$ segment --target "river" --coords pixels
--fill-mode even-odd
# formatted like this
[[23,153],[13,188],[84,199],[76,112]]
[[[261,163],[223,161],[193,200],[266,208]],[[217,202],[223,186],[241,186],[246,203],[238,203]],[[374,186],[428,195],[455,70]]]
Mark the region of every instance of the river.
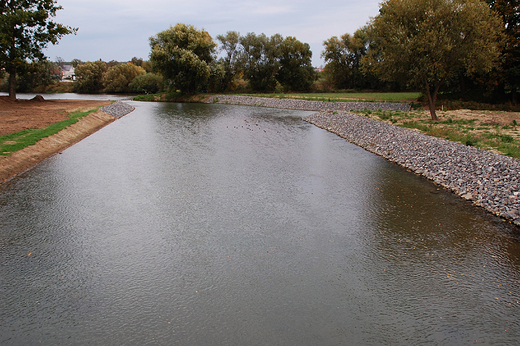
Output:
[[471,343],[511,345],[520,343],[520,239],[518,229],[423,179],[300,119],[310,112],[225,105],[126,102],[136,107],[135,111],[0,187],[0,345],[129,345],[325,345],[428,344],[463,345]]

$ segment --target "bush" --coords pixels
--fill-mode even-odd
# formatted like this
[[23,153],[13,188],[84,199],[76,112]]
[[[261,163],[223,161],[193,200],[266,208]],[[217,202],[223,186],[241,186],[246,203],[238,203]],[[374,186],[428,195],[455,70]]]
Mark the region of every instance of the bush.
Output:
[[130,91],[141,94],[152,94],[156,93],[161,90],[163,85],[163,81],[162,77],[153,73],[149,73],[141,75],[134,78],[134,79],[129,85]]
[[123,93],[127,93],[131,91],[130,84],[137,77],[146,74],[146,72],[142,67],[136,66],[130,62],[125,64],[115,65],[109,68],[107,72],[103,78],[103,83],[105,87],[105,92]]
[[86,62],[85,64],[79,65],[75,68],[75,74],[77,80],[75,84],[75,91],[79,93],[96,93],[100,92],[103,88],[103,77],[107,70],[106,62],[100,61],[96,61],[94,62]]

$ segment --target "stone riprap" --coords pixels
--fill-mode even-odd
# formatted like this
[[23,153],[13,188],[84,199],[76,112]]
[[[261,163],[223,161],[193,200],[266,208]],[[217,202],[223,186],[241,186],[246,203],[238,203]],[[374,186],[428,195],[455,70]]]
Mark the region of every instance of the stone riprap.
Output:
[[213,95],[204,102],[207,103],[230,104],[286,109],[310,111],[325,111],[329,110],[338,111],[365,110],[394,110],[409,111],[411,106],[407,103],[373,102],[333,102],[313,101],[293,99],[288,99],[268,98],[244,96],[232,95]]
[[478,149],[461,144],[423,134],[413,130],[396,126],[353,114],[329,111],[317,113],[304,118],[308,122],[341,136],[350,142],[400,165],[416,173],[424,176],[438,184],[451,190],[462,197],[484,208],[492,213],[520,226],[520,161],[513,158]]
[[100,110],[116,118],[119,118],[128,114],[136,108],[120,101],[118,101],[108,106],[102,107],[101,106]]

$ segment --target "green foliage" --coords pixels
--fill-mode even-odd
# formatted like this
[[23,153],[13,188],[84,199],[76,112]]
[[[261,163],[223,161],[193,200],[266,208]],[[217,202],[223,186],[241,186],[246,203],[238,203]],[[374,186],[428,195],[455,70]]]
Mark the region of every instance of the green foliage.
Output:
[[223,90],[228,90],[232,89],[232,84],[240,70],[239,62],[240,52],[240,34],[235,31],[230,31],[223,35],[218,35],[217,39],[221,44],[220,50],[226,52],[226,56],[221,59],[220,63],[224,70],[224,75],[222,78],[221,82]]
[[[131,63],[127,63],[110,67],[106,73],[103,78],[103,83],[105,88],[105,92],[123,93],[127,93],[131,91],[130,83],[137,77],[146,74],[146,71],[142,67],[136,66]],[[153,92],[157,92],[157,90]]]
[[149,61],[145,61],[141,58],[133,57],[130,62],[136,66],[142,67],[147,73],[150,73],[152,68],[150,63]]
[[129,86],[131,91],[136,93],[145,94],[154,94],[158,92],[162,89],[163,84],[163,80],[161,76],[151,73],[146,73],[138,76],[131,82]]
[[503,87],[510,90],[513,103],[518,103],[517,94],[520,89],[520,0],[486,0],[492,9],[502,18],[505,31],[505,38],[504,45],[500,59],[500,69],[497,71],[499,83],[504,83]]
[[11,98],[16,98],[16,76],[20,68],[23,68],[27,61],[44,59],[43,49],[50,43],[55,44],[65,35],[75,33],[77,29],[58,24],[50,19],[56,15],[56,11],[63,9],[55,4],[58,2],[54,0],[35,0],[13,1],[1,0],[0,5],[0,69],[4,68],[10,74],[9,93]]
[[368,72],[362,72],[360,66],[362,57],[366,55],[370,42],[367,33],[367,28],[363,27],[355,32],[354,35],[345,34],[339,38],[335,36],[323,42],[325,48],[322,55],[326,63],[325,72],[326,77],[333,87],[337,89],[370,88],[374,88],[378,80]]
[[312,53],[309,44],[300,42],[296,38],[288,36],[282,43],[279,48],[279,56],[280,68],[276,78],[281,83],[285,90],[300,91],[307,91],[311,89],[312,84],[316,78],[316,74],[312,65]]
[[257,35],[253,33],[248,33],[247,35],[240,38],[240,42],[242,49],[240,60],[240,65],[246,79],[249,80],[249,85],[253,91],[274,91],[277,83],[276,77],[280,64],[278,59],[280,46],[283,40],[282,36],[278,34],[268,37],[264,34]]
[[214,87],[216,79],[211,83],[210,90],[219,91],[236,89],[237,85],[246,80],[249,84],[249,88],[255,92],[271,92],[275,90],[279,82],[285,90],[304,91],[310,89],[316,77],[311,61],[312,53],[308,44],[299,41],[293,37],[284,38],[278,34],[268,37],[264,34],[257,35],[253,32],[241,37],[238,32],[231,31],[224,35],[216,36],[221,44],[220,50],[227,54],[220,59],[217,66],[213,67],[212,75],[221,77],[220,64],[225,72],[218,88]]
[[75,92],[82,93],[96,93],[100,92],[103,88],[103,79],[104,75],[107,71],[107,67],[105,62],[101,61],[97,61],[93,62],[86,62],[85,64],[79,65],[75,68],[76,79],[75,88]]
[[17,90],[20,92],[28,92],[35,91],[35,89],[48,86],[53,84],[57,84],[61,78],[61,69],[54,63],[44,59],[35,61],[26,64],[21,67],[17,75]]
[[489,71],[495,66],[500,47],[501,23],[499,18],[491,13],[487,5],[480,0],[387,0],[381,4],[379,15],[372,19],[369,28],[369,34],[375,45],[363,59],[364,69],[375,73],[383,79],[391,81],[400,81],[405,80],[425,88],[430,104],[431,119],[436,119],[435,104],[440,86],[453,74],[462,70],[469,74],[479,71]]
[[217,92],[221,92],[226,90],[228,86],[226,76],[226,70],[225,63],[221,60],[217,62],[213,61],[210,65],[210,77],[208,83],[208,91],[213,93]]
[[96,109],[85,112],[78,112],[72,113],[69,119],[56,123],[50,125],[43,129],[29,129],[17,133],[0,136],[0,155],[7,156],[14,152],[35,144],[35,143],[44,138],[57,133],[63,129],[75,123],[85,116],[97,110]]
[[207,31],[203,30],[199,31],[190,25],[178,24],[176,26],[161,32],[155,36],[150,38],[151,52],[150,58],[152,65],[153,71],[162,74],[171,89],[178,89],[185,93],[194,93],[207,85],[211,74],[210,64],[213,60],[213,56],[216,45]]

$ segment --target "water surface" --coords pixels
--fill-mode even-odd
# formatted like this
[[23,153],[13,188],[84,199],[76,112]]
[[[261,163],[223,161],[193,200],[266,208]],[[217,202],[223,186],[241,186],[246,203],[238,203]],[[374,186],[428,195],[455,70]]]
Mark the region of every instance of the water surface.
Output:
[[0,343],[8,345],[29,344],[139,344],[218,345],[461,344],[478,343],[511,345],[520,342],[520,251],[518,231],[459,198],[414,175],[323,130],[301,121],[306,112],[218,105],[130,102],[137,110],[0,187]]

